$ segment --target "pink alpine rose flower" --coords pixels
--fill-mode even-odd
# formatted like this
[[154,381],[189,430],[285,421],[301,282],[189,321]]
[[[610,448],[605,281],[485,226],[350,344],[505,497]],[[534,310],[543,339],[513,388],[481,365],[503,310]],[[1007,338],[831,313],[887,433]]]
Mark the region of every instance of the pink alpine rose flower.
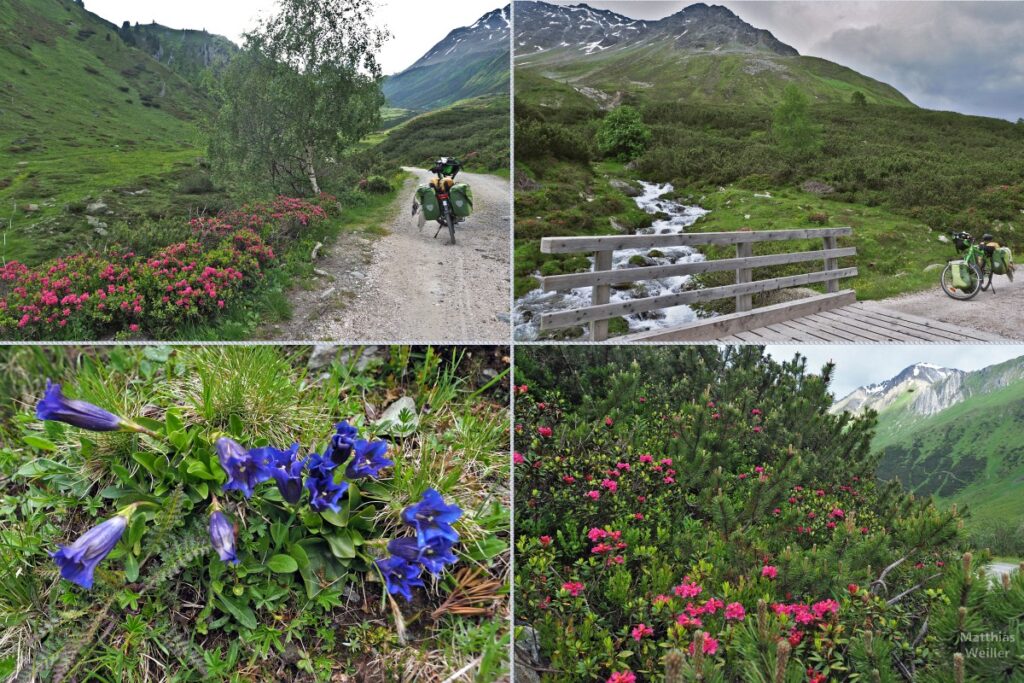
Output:
[[644,637],[653,635],[654,632],[652,628],[642,623],[640,623],[632,629],[631,634],[635,641],[639,642]]
[[724,612],[726,620],[742,621],[745,617],[745,610],[742,604],[738,602],[734,602],[727,605]]
[[607,683],[636,683],[636,677],[634,673],[628,670],[621,672],[613,672],[607,680]]

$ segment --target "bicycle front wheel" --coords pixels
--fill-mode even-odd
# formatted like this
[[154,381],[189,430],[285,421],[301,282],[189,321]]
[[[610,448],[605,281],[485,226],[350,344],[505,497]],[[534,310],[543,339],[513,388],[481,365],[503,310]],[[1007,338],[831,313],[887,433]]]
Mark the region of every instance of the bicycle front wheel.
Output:
[[[940,281],[942,289],[949,297],[959,300],[968,300],[974,297],[980,290],[982,282],[982,274],[974,264],[956,263],[948,263],[942,272]],[[965,269],[969,272],[960,271],[964,275],[968,275],[967,279],[961,276],[959,285],[954,277],[953,267]]]

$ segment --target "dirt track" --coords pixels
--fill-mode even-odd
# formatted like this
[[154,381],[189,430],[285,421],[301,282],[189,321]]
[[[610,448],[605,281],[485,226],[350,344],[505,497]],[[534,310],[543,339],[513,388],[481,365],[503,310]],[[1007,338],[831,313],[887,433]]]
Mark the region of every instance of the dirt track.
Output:
[[279,338],[340,341],[437,342],[465,341],[507,343],[510,335],[509,310],[510,266],[509,251],[510,229],[509,181],[500,177],[468,173],[458,176],[473,187],[475,213],[456,229],[457,245],[448,246],[446,233],[433,237],[438,225],[429,223],[420,229],[410,211],[415,187],[429,178],[427,170],[406,168],[415,177],[406,181],[387,226],[389,235],[371,242],[347,235],[328,248],[327,258],[316,265],[325,274],[323,288],[333,286],[338,291],[331,306],[318,305],[327,297],[323,294],[301,295],[293,302],[295,323],[273,334]]
[[934,288],[920,292],[877,301],[877,305],[884,308],[995,334],[1007,339],[1024,340],[1024,268],[1017,267],[1015,283],[1002,276],[994,276],[995,292],[980,292],[970,301],[957,301],[947,296],[940,288],[937,274]]

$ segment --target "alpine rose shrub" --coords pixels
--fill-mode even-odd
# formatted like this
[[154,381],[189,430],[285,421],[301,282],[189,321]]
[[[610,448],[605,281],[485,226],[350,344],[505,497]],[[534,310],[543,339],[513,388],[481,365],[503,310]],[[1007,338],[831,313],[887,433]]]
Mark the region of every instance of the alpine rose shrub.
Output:
[[[578,365],[565,367],[572,359],[535,348],[517,360],[518,381],[530,383],[531,392],[516,399],[516,445],[524,463],[516,468],[516,616],[537,632],[546,680],[662,680],[670,669],[680,671],[679,680],[731,681],[746,680],[900,681],[895,661],[941,680],[951,668],[960,603],[967,583],[983,593],[990,580],[957,560],[965,549],[959,516],[874,479],[875,456],[869,451],[874,418],[831,414],[827,384],[797,364],[781,365],[762,357],[760,348],[723,351],[710,348],[574,350]],[[1006,631],[996,606],[1009,599],[1024,601],[1024,575],[969,628]],[[592,367],[579,360],[593,353]],[[570,374],[580,383],[559,381]]]
[[327,218],[325,208],[302,200],[280,197],[272,203],[252,205],[216,218],[199,218],[191,221],[196,238],[168,246],[148,256],[115,248],[99,253],[85,253],[58,258],[32,268],[14,261],[0,269],[0,332],[8,339],[95,339],[111,336],[164,336],[183,324],[211,318],[261,282],[267,269],[275,265],[278,257],[267,239],[276,236],[282,225],[308,225]]

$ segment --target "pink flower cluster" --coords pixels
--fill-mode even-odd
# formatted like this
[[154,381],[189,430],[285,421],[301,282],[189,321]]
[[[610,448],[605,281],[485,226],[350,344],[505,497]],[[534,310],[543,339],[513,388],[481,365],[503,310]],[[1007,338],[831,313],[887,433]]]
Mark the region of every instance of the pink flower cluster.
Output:
[[[256,202],[247,204],[239,209],[220,213],[214,217],[201,217],[190,220],[190,226],[194,234],[201,238],[219,238],[230,234],[239,229],[249,229],[261,234],[269,227],[305,227],[327,218],[327,213],[321,204],[298,198],[280,196],[269,202]],[[329,195],[321,195],[321,203],[337,200]]]
[[250,212],[248,223],[232,223],[229,231],[217,228],[214,245],[192,240],[172,244],[147,257],[115,248],[102,253],[83,253],[55,259],[33,268],[13,261],[0,268],[0,330],[10,338],[37,339],[71,337],[99,338],[120,332],[145,331],[158,334],[170,330],[191,318],[209,316],[224,308],[233,296],[263,277],[263,269],[276,261],[276,255],[255,230],[263,220],[291,217],[298,221],[319,220],[327,216],[322,208],[297,199],[279,198],[266,207]]

